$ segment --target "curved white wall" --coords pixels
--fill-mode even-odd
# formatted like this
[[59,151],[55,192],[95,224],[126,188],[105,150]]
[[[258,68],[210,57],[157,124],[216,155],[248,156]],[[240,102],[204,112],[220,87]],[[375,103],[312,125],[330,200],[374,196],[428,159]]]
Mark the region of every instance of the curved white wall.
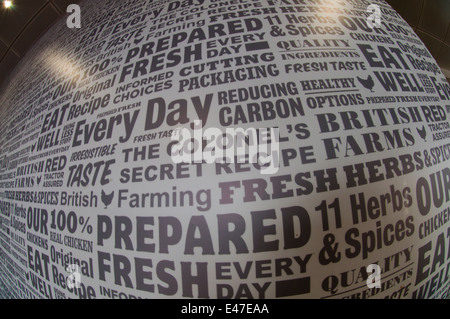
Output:
[[[101,1],[81,3],[81,28],[70,28],[61,20],[33,47],[0,97],[2,112],[0,131],[0,234],[1,280],[15,298],[247,298],[437,298],[447,295],[448,278],[450,175],[449,163],[449,86],[429,52],[406,23],[388,5],[380,1],[381,27],[368,27],[367,1],[202,1]],[[217,136],[224,132],[232,146],[224,151],[230,162],[220,163],[211,149],[225,142]],[[237,157],[242,136],[247,134],[247,153],[261,155],[241,163]],[[204,138],[204,147],[193,154],[182,153]],[[379,279],[380,287],[373,289],[369,278]],[[373,263],[381,273],[379,277],[370,274]]]

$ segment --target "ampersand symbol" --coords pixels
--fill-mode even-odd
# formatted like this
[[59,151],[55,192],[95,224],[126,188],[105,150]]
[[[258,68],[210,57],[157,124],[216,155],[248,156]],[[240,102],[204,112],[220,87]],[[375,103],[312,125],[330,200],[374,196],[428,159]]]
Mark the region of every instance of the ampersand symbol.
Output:
[[431,157],[426,150],[424,152],[425,164],[428,168],[429,167],[432,165],[431,161]]
[[271,27],[272,31],[271,30],[270,34],[275,37],[280,36],[284,36],[285,34],[280,27],[276,26],[273,26]]
[[333,246],[332,246],[335,241],[335,236],[332,234],[328,234],[324,237],[323,242],[324,247],[321,250],[319,254],[319,261],[322,265],[326,265],[332,262],[335,263],[339,262],[341,258],[341,253],[337,251],[338,247],[338,243],[337,243]]

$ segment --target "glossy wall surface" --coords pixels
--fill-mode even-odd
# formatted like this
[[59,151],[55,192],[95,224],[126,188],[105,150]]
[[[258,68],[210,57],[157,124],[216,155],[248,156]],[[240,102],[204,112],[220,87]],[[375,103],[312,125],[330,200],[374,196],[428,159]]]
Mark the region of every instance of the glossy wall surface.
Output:
[[[80,2],[82,28],[69,28],[63,19],[51,29],[29,51],[0,95],[0,280],[4,297],[25,298],[447,298],[449,290],[450,114],[450,87],[431,54],[410,27],[386,2],[289,0],[222,1],[206,0],[172,1],[101,1]],[[380,25],[369,10],[370,4],[376,3],[381,14]]]

